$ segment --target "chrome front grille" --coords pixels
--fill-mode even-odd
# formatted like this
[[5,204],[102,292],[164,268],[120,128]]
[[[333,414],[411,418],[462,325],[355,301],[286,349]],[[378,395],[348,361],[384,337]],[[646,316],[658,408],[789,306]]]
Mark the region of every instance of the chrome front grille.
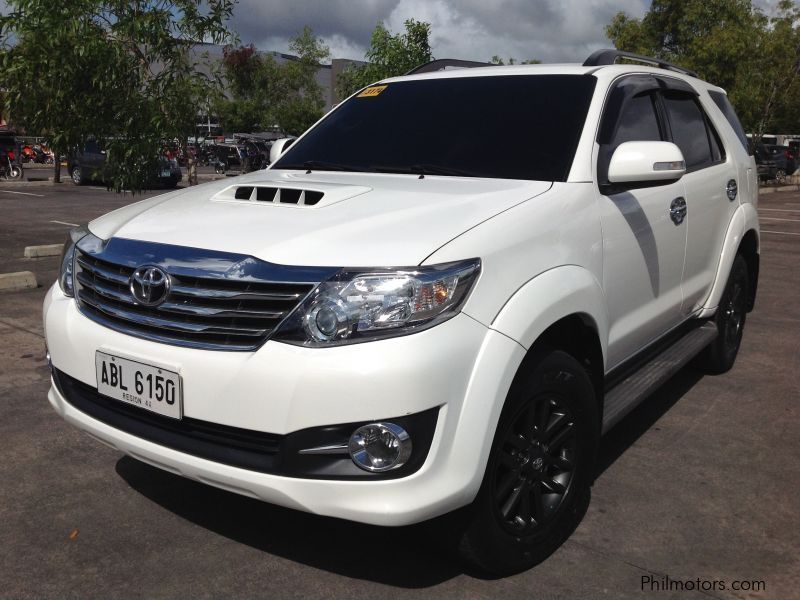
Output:
[[[76,295],[80,309],[85,315],[110,328],[139,337],[177,345],[220,350],[252,350],[264,343],[279,324],[326,275],[330,269],[295,268],[269,264],[251,257],[198,250],[196,256],[192,257],[192,249],[124,240],[112,239],[101,252],[88,252],[78,247],[75,263]],[[137,302],[130,289],[130,277],[140,264],[157,265],[169,274],[171,283],[168,295],[159,306],[145,306]],[[316,277],[314,281],[302,281],[310,276]]]

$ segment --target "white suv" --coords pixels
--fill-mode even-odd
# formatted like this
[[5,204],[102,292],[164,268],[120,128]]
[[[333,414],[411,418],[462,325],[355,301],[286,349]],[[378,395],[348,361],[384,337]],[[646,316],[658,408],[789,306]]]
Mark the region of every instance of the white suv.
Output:
[[756,166],[725,92],[672,65],[645,58],[655,66],[613,65],[622,52],[604,51],[579,64],[443,69],[440,62],[363,89],[330,113],[293,144],[269,170],[168,193],[119,209],[73,231],[65,249],[60,278],[45,297],[44,316],[53,380],[48,400],[67,421],[134,458],[213,486],[296,509],[384,526],[408,525],[444,515],[465,559],[495,574],[515,572],[542,560],[570,535],[587,507],[598,439],[664,380],[692,359],[706,370],[723,373],[733,365],[755,296],[759,262]]

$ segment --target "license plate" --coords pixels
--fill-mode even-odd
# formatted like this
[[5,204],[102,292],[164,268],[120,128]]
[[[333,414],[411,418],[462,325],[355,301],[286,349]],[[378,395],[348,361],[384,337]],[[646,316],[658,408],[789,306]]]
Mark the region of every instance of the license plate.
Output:
[[181,378],[178,373],[154,366],[96,351],[96,371],[98,392],[116,400],[175,419],[182,419],[182,393]]
[[168,169],[163,169],[165,170],[161,170],[161,177],[163,178],[167,178],[171,176],[171,171]]

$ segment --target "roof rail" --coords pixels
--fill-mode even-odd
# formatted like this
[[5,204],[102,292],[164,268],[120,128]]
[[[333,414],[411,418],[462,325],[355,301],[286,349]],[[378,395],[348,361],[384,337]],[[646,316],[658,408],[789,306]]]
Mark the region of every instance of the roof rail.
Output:
[[466,68],[494,66],[492,63],[487,63],[456,59],[437,59],[418,66],[404,74],[409,75],[422,73],[433,72],[446,69],[447,67]]
[[615,49],[602,49],[596,51],[592,54],[584,61],[583,66],[598,66],[611,65],[615,64],[618,58],[625,58],[648,64],[654,65],[660,68],[682,73],[694,77],[699,77],[696,72],[662,60]]

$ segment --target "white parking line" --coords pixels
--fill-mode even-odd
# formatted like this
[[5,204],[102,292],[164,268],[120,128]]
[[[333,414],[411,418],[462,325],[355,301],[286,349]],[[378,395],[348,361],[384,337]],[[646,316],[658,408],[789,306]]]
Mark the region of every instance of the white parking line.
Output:
[[31,193],[22,192],[7,190],[1,190],[0,188],[0,192],[12,194],[40,197],[45,197],[44,195]]
[[779,231],[761,230],[762,233],[767,233],[785,235],[800,236],[800,233],[782,232]]
[[55,220],[51,220],[50,223],[54,223],[69,226],[76,227],[80,225],[74,223],[66,222]]
[[791,219],[781,218],[771,217],[761,216],[760,219],[763,220],[777,221],[790,222],[800,222],[800,219]]

